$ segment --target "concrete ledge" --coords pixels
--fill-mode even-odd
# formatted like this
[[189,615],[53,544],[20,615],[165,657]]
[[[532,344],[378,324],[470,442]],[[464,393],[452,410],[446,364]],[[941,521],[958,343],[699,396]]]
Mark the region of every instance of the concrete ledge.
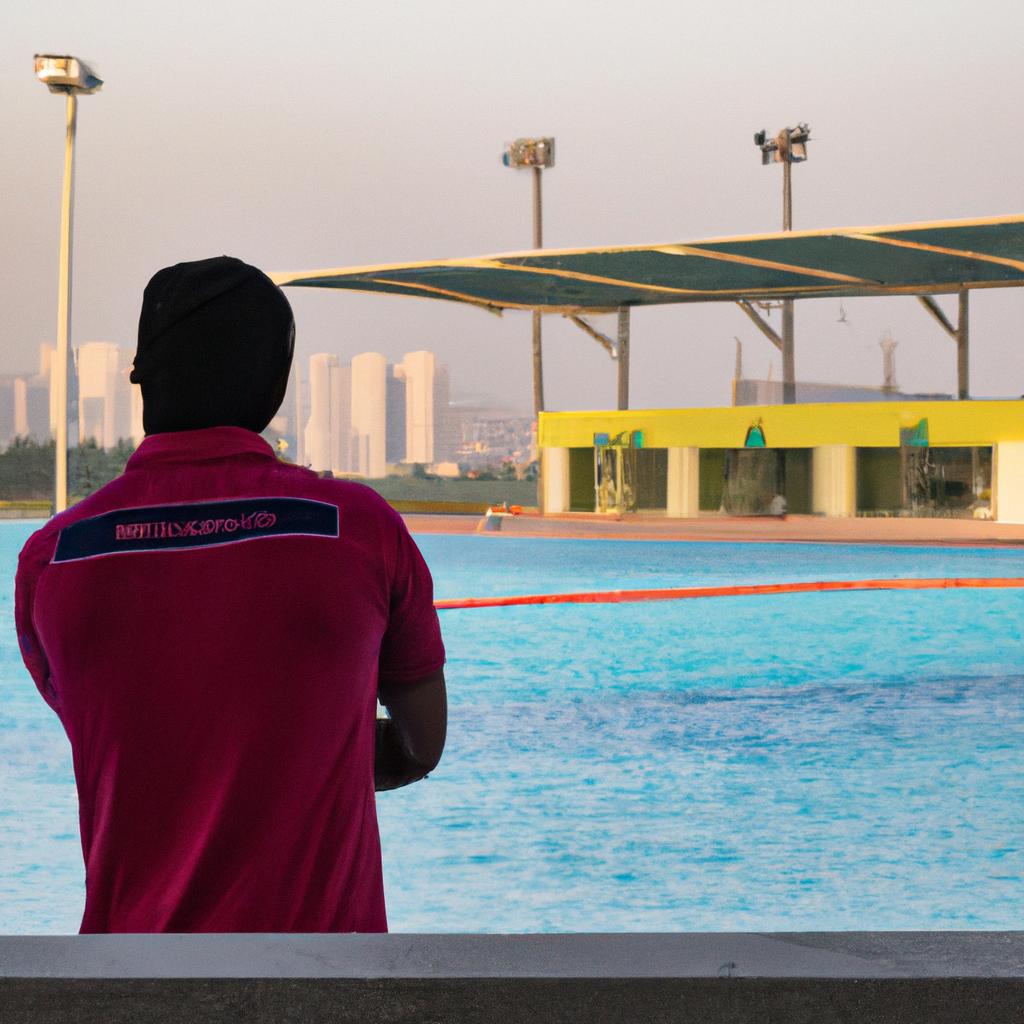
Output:
[[498,1021],[502,1024],[575,1021],[724,1022],[942,1022],[981,1020],[995,1024],[1024,1020],[1024,932],[879,933],[479,935],[215,935],[0,937],[0,1018],[7,1024],[48,1022],[207,1021]]

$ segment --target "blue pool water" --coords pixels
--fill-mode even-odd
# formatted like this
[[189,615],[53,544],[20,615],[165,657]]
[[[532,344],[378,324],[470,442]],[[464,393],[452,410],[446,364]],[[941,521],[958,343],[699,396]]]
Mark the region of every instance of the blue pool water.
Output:
[[[396,931],[725,930],[1019,928],[1024,858],[1024,590],[795,594],[617,605],[518,607],[441,612],[449,654],[450,738],[444,762],[425,783],[379,797],[390,921]],[[1022,555],[1012,550],[896,548],[855,546],[529,540],[491,536],[421,536],[440,597],[830,578],[1022,575]],[[0,933],[76,931],[81,910],[82,873],[69,749],[60,728],[21,667],[13,633],[10,579],[28,524],[0,524],[0,700]]]

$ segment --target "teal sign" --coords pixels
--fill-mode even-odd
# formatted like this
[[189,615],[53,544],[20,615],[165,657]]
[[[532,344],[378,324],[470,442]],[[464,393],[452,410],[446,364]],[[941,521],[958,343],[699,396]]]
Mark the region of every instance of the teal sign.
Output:
[[745,439],[744,447],[749,448],[766,448],[766,441],[763,426],[760,420],[757,423],[748,428]]
[[914,428],[900,428],[900,445],[912,447],[928,447],[929,443],[928,430],[928,422],[926,418],[922,418]]

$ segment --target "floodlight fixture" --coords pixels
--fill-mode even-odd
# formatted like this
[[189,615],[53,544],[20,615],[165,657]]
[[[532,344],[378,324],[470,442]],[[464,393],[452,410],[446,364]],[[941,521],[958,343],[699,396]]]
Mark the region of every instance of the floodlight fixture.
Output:
[[502,161],[505,166],[517,168],[550,168],[554,166],[555,160],[555,140],[551,137],[520,138],[508,143],[502,157]]
[[810,128],[806,123],[801,122],[794,128],[785,128],[772,139],[768,139],[766,130],[762,129],[754,134],[754,142],[761,150],[763,166],[773,162],[782,163],[804,162],[807,158],[806,144],[809,140]]
[[96,92],[103,86],[103,80],[99,78],[85,61],[70,55],[37,54],[33,57],[36,77],[52,92],[61,93],[91,94]]

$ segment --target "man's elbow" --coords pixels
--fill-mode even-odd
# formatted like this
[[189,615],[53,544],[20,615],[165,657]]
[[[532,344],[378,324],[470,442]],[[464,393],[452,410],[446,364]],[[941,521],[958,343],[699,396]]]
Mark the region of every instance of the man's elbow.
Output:
[[421,769],[424,776],[436,769],[442,758],[444,747],[444,738],[439,743],[425,749],[420,748],[410,751],[412,761]]

